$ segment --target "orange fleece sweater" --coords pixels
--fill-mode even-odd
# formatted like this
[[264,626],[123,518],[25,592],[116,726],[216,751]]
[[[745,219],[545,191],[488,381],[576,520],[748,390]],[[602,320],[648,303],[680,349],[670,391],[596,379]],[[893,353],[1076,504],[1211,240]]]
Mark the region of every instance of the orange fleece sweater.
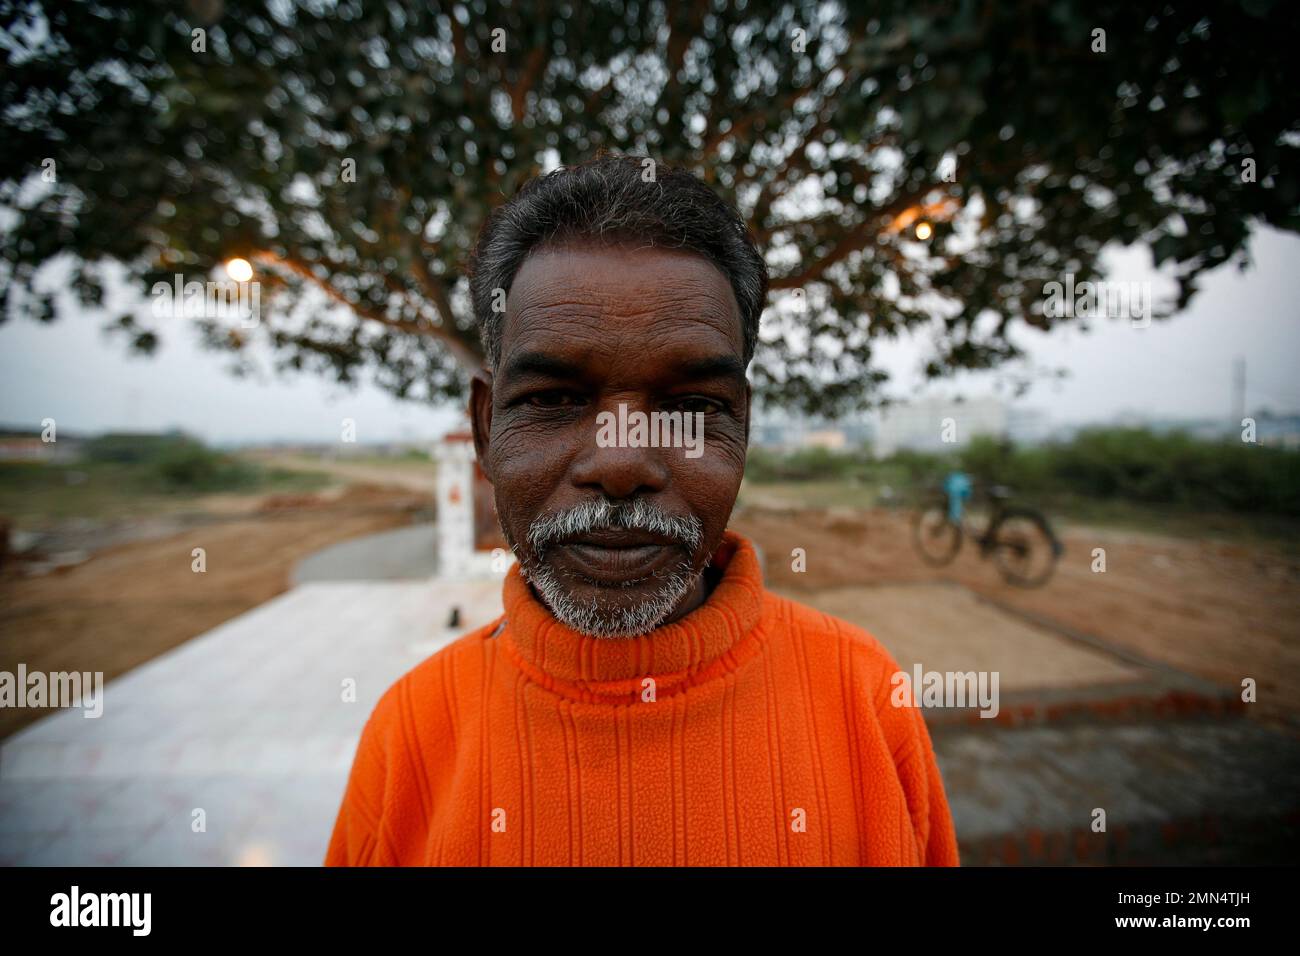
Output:
[[753,545],[729,531],[714,560],[724,573],[704,604],[682,619],[635,640],[585,637],[559,623],[532,594],[514,566],[504,582],[504,618],[465,636],[414,668],[387,690],[365,725],[325,861],[329,865],[958,865],[953,823],[921,712],[890,704],[895,661],[873,637],[854,626],[765,591]]

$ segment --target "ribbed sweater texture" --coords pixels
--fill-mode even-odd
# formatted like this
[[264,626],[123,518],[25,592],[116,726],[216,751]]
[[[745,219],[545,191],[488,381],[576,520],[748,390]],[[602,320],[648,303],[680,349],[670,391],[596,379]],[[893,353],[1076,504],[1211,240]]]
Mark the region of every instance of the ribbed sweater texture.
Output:
[[693,866],[958,865],[952,817],[921,711],[891,702],[896,662],[875,638],[855,626],[765,590],[756,551],[745,538],[728,531],[712,562],[723,574],[701,607],[639,639],[594,638],[569,629],[548,612],[512,566],[503,584],[504,617],[457,640],[412,669],[385,692],[364,727],[326,856],[326,865],[559,866]]

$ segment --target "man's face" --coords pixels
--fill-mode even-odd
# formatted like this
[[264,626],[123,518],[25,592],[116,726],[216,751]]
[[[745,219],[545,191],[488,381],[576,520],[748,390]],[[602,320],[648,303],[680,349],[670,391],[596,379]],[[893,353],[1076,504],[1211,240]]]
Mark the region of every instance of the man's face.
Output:
[[[727,278],[703,256],[677,250],[566,245],[535,251],[518,270],[508,300],[496,373],[475,377],[471,405],[479,462],[493,484],[500,521],[527,580],[555,615],[574,629],[600,636],[642,634],[693,609],[703,598],[702,574],[725,529],[744,473],[751,391],[744,375],[743,334],[736,300]],[[648,419],[654,413],[680,413],[703,425],[702,447],[631,447],[638,436],[610,444],[610,421],[641,413]]]

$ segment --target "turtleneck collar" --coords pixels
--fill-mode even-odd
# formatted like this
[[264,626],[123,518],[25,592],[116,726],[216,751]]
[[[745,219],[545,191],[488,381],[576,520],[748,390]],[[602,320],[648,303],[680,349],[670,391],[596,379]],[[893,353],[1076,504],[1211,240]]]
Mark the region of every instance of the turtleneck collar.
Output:
[[562,624],[536,597],[521,576],[518,565],[511,566],[504,583],[505,627],[501,637],[505,651],[530,677],[551,689],[589,699],[642,699],[644,678],[653,677],[657,697],[733,669],[757,650],[757,641],[748,640],[758,623],[762,606],[763,582],[758,557],[751,543],[735,532],[727,531],[710,564],[723,573],[703,604],[684,617],[638,638],[600,638],[584,635]]

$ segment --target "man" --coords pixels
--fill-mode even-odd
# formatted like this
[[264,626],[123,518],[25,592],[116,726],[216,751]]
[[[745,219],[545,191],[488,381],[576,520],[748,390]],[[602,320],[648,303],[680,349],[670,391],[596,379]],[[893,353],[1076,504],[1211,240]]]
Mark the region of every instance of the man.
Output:
[[[745,466],[751,398],[745,372],[755,348],[769,278],[739,215],[691,174],[638,160],[604,157],[533,180],[485,224],[472,260],[472,292],[487,365],[472,381],[471,417],[478,460],[492,484],[503,531],[518,559],[504,582],[504,616],[427,659],[387,690],[364,730],[325,862],[334,865],[957,865],[955,834],[928,735],[919,710],[890,703],[895,663],[877,641],[861,629],[765,591],[754,547],[727,527]],[[686,423],[700,426],[692,455]]]

